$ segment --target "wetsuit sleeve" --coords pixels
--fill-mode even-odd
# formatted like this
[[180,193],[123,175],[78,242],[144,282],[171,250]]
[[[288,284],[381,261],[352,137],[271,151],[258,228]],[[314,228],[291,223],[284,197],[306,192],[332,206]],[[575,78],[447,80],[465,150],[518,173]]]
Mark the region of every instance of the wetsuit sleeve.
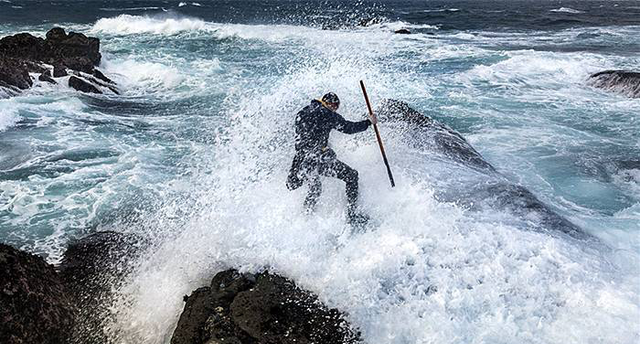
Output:
[[341,115],[335,113],[336,119],[334,128],[339,131],[348,134],[352,134],[364,131],[371,125],[370,119],[362,120],[364,121],[353,122],[345,120]]

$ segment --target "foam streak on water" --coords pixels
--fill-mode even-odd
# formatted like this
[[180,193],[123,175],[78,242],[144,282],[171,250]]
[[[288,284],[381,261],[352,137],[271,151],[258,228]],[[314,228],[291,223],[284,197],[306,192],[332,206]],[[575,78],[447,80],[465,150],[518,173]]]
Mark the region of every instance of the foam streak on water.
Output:
[[[0,127],[0,224],[9,231],[1,238],[57,259],[69,240],[99,229],[137,232],[155,244],[138,262],[114,301],[112,318],[104,327],[120,343],[167,343],[183,306],[182,296],[203,285],[217,271],[231,266],[247,272],[270,268],[318,294],[324,303],[345,310],[368,343],[579,343],[596,342],[635,343],[640,336],[636,325],[640,310],[637,267],[640,252],[639,101],[591,88],[585,82],[590,73],[610,68],[633,68],[640,60],[621,51],[637,43],[638,27],[589,27],[552,31],[438,30],[436,25],[390,20],[364,28],[325,30],[312,26],[214,22],[175,14],[167,15],[115,14],[89,24],[75,23],[74,29],[100,37],[105,60],[101,66],[123,89],[122,96],[82,96],[65,88],[35,87],[20,97],[2,100]],[[284,184],[293,153],[293,115],[311,99],[332,90],[342,98],[341,113],[350,120],[362,119],[366,111],[357,83],[365,79],[374,105],[384,98],[400,99],[462,133],[509,181],[529,188],[545,203],[578,225],[596,239],[578,240],[539,226],[537,219],[490,207],[443,200],[437,195],[456,193],[464,183],[483,183],[488,176],[451,161],[432,148],[414,149],[404,132],[380,125],[398,187],[389,188],[373,133],[331,136],[338,157],[360,171],[361,206],[376,222],[376,230],[353,236],[345,222],[344,185],[327,179],[317,214],[302,215],[305,188],[289,193]],[[405,26],[417,32],[411,35],[395,35],[392,31]]]

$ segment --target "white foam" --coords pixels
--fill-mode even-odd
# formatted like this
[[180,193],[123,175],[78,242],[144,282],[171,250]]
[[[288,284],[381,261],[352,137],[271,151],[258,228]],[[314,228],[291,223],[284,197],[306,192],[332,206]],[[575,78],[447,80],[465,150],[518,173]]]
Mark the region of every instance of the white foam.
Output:
[[585,13],[582,11],[566,7],[561,7],[561,8],[549,10],[551,11],[549,12],[564,13],[576,14]]
[[21,118],[18,114],[18,107],[16,103],[11,99],[0,99],[0,132],[4,131],[13,126],[18,122],[19,122]]
[[100,10],[107,11],[124,11],[122,12],[131,11],[142,11],[153,10],[157,10],[161,9],[160,7],[152,6],[147,6],[145,7],[135,7],[115,8],[100,8]]
[[601,68],[601,62],[597,57],[586,54],[558,54],[551,52],[522,51],[510,53],[507,59],[491,65],[480,65],[463,74],[460,78],[482,79],[496,84],[505,83],[514,85],[521,84],[532,86],[559,88],[566,87],[568,82],[583,85],[585,77],[594,69]]
[[105,70],[126,92],[132,92],[146,94],[157,92],[163,92],[167,90],[172,90],[179,86],[185,79],[184,77],[176,67],[156,62],[146,62],[133,60],[115,61],[104,60],[103,63]]
[[434,25],[424,24],[415,24],[402,21],[396,21],[392,22],[371,25],[366,28],[370,30],[385,29],[393,30],[393,31],[401,29],[425,29],[438,30],[438,27]]
[[183,32],[194,31],[207,30],[208,26],[203,20],[192,18],[158,18],[143,16],[135,16],[124,14],[116,17],[99,19],[94,25],[91,30],[92,33],[103,33],[118,34],[122,35],[147,33],[156,34],[166,34],[171,35]]
[[189,5],[197,7],[202,7],[202,4],[201,4],[197,2],[185,3],[187,2],[180,2],[178,5],[178,7],[183,7]]

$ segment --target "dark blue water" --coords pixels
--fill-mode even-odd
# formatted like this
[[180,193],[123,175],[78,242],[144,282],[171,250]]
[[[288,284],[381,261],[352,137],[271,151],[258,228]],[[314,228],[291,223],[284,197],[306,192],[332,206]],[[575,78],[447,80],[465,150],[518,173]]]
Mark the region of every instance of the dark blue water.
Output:
[[330,1],[260,1],[256,0],[242,1],[199,1],[200,6],[192,6],[190,1],[179,7],[179,1],[69,1],[5,1],[1,2],[0,22],[22,25],[35,25],[45,23],[91,23],[111,13],[152,14],[170,10],[175,13],[197,17],[209,21],[228,23],[261,24],[295,24],[334,27],[363,24],[372,21],[404,21],[409,23],[434,25],[443,30],[493,30],[500,29],[523,30],[555,30],[572,27],[623,26],[640,24],[640,2],[636,1],[435,1],[360,1],[352,2]]

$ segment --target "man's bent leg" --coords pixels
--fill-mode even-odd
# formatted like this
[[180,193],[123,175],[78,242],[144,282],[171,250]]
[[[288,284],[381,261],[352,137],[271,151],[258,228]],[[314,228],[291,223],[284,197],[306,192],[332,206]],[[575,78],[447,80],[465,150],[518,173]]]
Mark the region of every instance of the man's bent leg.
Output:
[[345,182],[346,186],[346,193],[348,205],[347,211],[350,217],[356,214],[359,190],[358,189],[358,172],[344,163],[336,159],[333,159],[320,167],[320,174],[326,176],[335,177]]
[[314,176],[309,178],[309,188],[307,196],[304,203],[306,213],[310,213],[314,212],[319,198],[322,192],[322,186],[319,174],[318,176],[316,173]]

